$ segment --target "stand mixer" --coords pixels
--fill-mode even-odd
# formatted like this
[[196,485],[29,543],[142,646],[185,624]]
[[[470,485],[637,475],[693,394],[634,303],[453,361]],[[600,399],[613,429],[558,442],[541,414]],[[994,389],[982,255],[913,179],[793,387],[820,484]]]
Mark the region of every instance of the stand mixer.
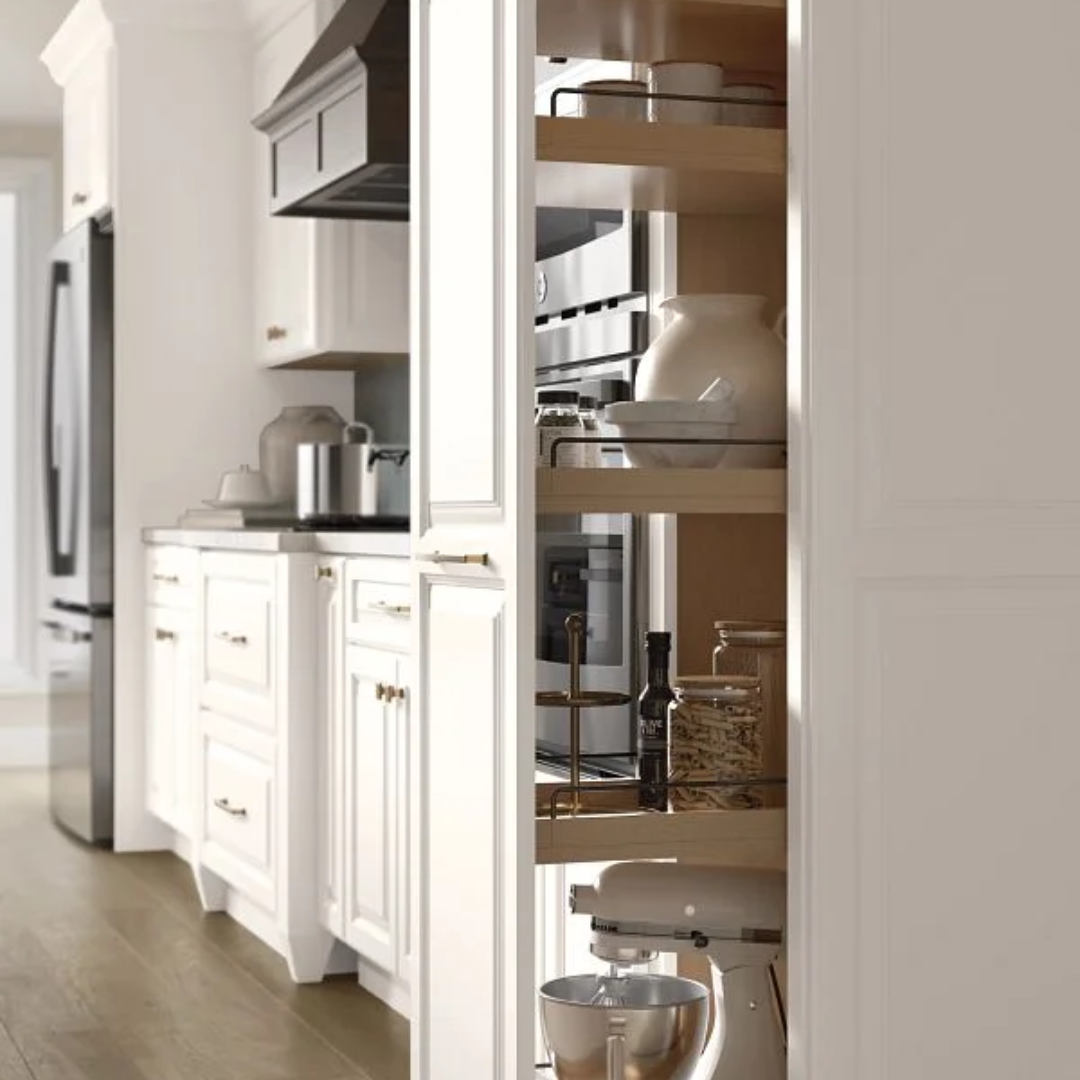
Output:
[[[570,902],[572,913],[592,915],[590,951],[613,965],[612,975],[555,980],[540,991],[545,1035],[553,1055],[556,1076],[592,1077],[596,1071],[584,1066],[582,1030],[592,1020],[591,1036],[605,1040],[606,1080],[626,1080],[630,1077],[686,1077],[695,1080],[786,1080],[786,1023],[773,964],[783,949],[786,879],[780,872],[641,862],[616,864],[602,871],[594,886],[572,886]],[[663,1063],[644,1052],[640,1060],[629,1061],[625,1032],[627,1024],[648,1021],[648,999],[667,1005],[696,984],[688,980],[626,973],[630,968],[650,962],[658,952],[704,954],[710,959],[715,993],[715,1020],[712,1034],[700,1055],[684,1049],[677,1064],[669,1047]],[[643,979],[668,983],[674,997],[659,998],[660,986],[643,996]],[[590,979],[595,993],[586,999],[580,986]],[[565,1031],[575,1047],[560,1045]],[[559,1013],[570,1004],[576,1013]],[[563,1016],[573,1016],[573,1030]]]

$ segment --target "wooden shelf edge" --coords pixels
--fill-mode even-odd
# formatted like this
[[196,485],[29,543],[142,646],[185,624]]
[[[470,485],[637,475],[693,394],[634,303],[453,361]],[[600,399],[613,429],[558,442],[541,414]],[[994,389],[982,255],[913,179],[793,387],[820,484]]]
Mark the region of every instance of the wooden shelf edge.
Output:
[[785,870],[787,862],[787,816],[784,808],[737,811],[711,811],[663,814],[642,813],[582,816],[552,820],[538,819],[536,823],[536,861],[538,865],[637,859],[673,858],[704,859],[717,865]]
[[787,473],[781,469],[561,469],[539,468],[536,473],[536,501],[538,513],[677,513],[784,514],[787,506]]

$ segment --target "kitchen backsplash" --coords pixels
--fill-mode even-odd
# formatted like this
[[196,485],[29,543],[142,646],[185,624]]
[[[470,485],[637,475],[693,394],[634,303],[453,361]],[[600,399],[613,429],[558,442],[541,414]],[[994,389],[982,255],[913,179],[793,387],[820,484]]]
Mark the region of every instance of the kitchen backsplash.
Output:
[[355,374],[354,383],[355,419],[373,426],[377,442],[391,444],[409,444],[409,364],[399,358],[389,358],[384,361],[371,361]]

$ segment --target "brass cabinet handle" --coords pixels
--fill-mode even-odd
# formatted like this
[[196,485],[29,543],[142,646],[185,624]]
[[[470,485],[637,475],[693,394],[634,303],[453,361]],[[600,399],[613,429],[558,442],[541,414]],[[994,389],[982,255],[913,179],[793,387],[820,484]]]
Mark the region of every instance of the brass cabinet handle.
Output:
[[474,565],[485,566],[489,565],[489,557],[488,553],[466,554],[449,554],[436,552],[428,554],[419,554],[414,557],[421,561],[439,564]]
[[71,204],[74,206],[78,206],[86,204],[89,200],[89,194],[82,192],[74,192],[71,197]]
[[232,806],[228,798],[215,798],[212,805],[233,817],[247,818],[247,809],[240,806]]
[[368,606],[369,610],[380,613],[394,615],[407,615],[411,613],[411,605],[405,604],[392,604],[386,601],[376,601]]
[[178,585],[182,579],[177,575],[154,573],[153,576],[153,581],[163,584]]
[[248,643],[248,638],[244,635],[233,634],[223,631],[215,634],[214,636],[216,639],[235,646],[246,646]]
[[286,337],[288,332],[286,328],[275,325],[270,325],[265,331],[267,341],[274,341],[282,339]]
[[155,638],[158,642],[175,641],[178,635],[172,631],[160,628],[155,628]]
[[333,580],[334,576],[334,572],[333,568],[324,566],[318,566],[315,570],[315,576],[316,580]]
[[375,696],[377,700],[389,700],[391,695],[392,688],[380,682],[378,682],[375,687]]
[[391,699],[404,700],[406,696],[406,690],[401,687],[392,687],[390,693]]

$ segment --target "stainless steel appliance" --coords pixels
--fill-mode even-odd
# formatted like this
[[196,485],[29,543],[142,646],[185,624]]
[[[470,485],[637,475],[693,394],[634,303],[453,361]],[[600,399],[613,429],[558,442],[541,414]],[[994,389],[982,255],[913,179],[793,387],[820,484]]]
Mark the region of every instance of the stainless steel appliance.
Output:
[[[536,386],[572,389],[596,399],[600,406],[631,397],[637,359],[645,345],[646,300],[644,222],[639,216],[613,211],[541,209],[537,210],[536,317]],[[585,615],[586,634],[581,686],[587,690],[633,693],[637,684],[639,611],[644,611],[643,575],[634,572],[644,559],[643,535],[631,515],[591,514],[540,517],[537,527],[537,689],[555,691],[567,685],[569,660],[565,627],[566,616],[577,611]],[[632,772],[636,733],[633,705],[582,714],[582,750],[594,771]],[[548,767],[569,761],[570,735],[565,711],[540,707],[537,713],[537,751]],[[618,449],[605,449],[601,456],[604,467],[622,467],[624,458]]]
[[410,35],[409,0],[346,0],[274,102],[253,123],[270,138],[271,211],[276,214],[408,221],[409,212],[409,39]]
[[60,238],[50,256],[44,433],[46,530],[48,550],[47,611],[42,620],[47,642],[50,797],[52,815],[61,826],[87,841],[108,842],[113,836],[113,360],[112,326],[113,296],[112,241],[104,228],[89,220]]
[[380,445],[375,443],[373,430],[367,424],[349,424],[346,430],[345,441],[338,443],[302,443],[297,448],[297,515],[306,526],[321,523],[369,522],[376,519],[387,525],[395,519],[407,526],[409,507],[409,447]]

